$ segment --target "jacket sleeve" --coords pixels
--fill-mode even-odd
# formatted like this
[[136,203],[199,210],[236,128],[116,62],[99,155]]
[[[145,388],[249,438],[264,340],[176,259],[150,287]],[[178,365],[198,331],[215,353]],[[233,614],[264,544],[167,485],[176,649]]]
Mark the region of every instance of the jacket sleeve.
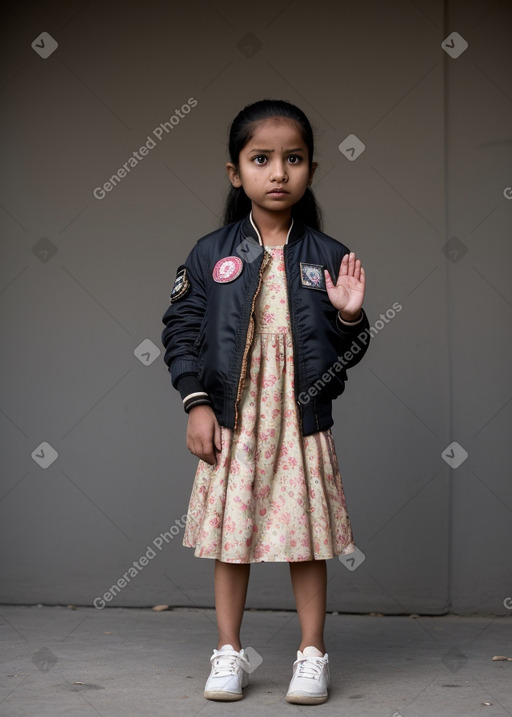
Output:
[[362,359],[368,348],[371,336],[369,328],[369,321],[363,308],[362,314],[359,320],[352,322],[344,322],[337,311],[335,321],[336,327],[340,340],[340,355],[343,355],[345,368],[348,369],[356,365]]
[[165,349],[164,359],[171,376],[171,383],[179,392],[183,401],[184,409],[187,413],[194,405],[205,404],[212,405],[208,395],[198,378],[199,369],[198,352],[195,341],[199,336],[206,310],[207,300],[207,284],[203,269],[206,263],[202,257],[201,248],[197,243],[183,264],[178,267],[176,278],[170,298],[171,303],[161,319],[165,326],[162,335],[162,343]]

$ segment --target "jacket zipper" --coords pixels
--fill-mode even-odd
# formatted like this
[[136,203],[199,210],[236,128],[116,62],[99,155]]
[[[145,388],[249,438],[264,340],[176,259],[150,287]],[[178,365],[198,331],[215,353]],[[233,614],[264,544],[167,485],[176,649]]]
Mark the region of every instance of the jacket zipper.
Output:
[[295,401],[297,405],[301,436],[303,436],[303,429],[302,406],[299,400],[296,398],[299,385],[298,382],[298,360],[297,345],[293,323],[293,314],[288,277],[286,270],[286,260],[288,244],[285,244],[283,252],[284,256],[284,261],[288,302],[290,317],[290,322],[292,330],[292,338],[294,361],[294,379],[295,385],[294,387]]
[[272,257],[268,251],[264,250],[264,255],[260,267],[258,284],[254,295],[252,301],[248,327],[242,361],[241,372],[238,384],[237,393],[235,403],[235,414],[234,433],[237,429],[238,423],[238,405],[240,400],[247,367],[248,354],[251,346],[254,335],[254,320],[253,315],[256,299],[259,293],[261,287],[263,272]]

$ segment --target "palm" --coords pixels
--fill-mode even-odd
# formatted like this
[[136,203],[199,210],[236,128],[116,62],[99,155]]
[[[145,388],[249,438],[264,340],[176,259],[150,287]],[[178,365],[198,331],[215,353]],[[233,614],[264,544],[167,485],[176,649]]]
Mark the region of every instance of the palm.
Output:
[[365,291],[365,274],[360,261],[356,258],[354,253],[345,254],[341,263],[336,285],[334,285],[327,270],[325,272],[326,282],[326,286],[329,298],[334,307],[345,314],[355,316],[359,314],[363,303]]

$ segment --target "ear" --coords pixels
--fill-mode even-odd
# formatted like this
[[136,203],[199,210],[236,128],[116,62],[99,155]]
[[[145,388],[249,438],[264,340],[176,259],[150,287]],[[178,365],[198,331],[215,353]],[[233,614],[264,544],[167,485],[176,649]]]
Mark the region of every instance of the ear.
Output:
[[240,177],[238,171],[236,167],[233,163],[229,162],[226,165],[226,170],[230,181],[233,187],[241,187],[242,185]]
[[317,168],[318,164],[317,162],[313,162],[311,167],[310,170],[308,184],[309,187],[312,183],[313,177]]

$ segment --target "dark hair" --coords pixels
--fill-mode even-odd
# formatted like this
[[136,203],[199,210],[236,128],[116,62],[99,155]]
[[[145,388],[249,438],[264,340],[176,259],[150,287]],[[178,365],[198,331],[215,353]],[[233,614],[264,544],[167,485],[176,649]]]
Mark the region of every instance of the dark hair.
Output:
[[[294,120],[299,126],[300,131],[308,150],[308,159],[310,168],[313,162],[314,146],[313,130],[310,123],[303,111],[288,101],[265,99],[246,106],[235,118],[232,123],[229,134],[229,149],[230,161],[238,167],[240,152],[251,139],[258,122],[275,117],[282,117]],[[223,219],[224,226],[238,221],[250,213],[252,204],[242,187],[231,187],[226,202]],[[308,187],[303,196],[292,208],[292,216],[296,217],[314,229],[320,230],[322,225],[321,212],[312,190]]]

